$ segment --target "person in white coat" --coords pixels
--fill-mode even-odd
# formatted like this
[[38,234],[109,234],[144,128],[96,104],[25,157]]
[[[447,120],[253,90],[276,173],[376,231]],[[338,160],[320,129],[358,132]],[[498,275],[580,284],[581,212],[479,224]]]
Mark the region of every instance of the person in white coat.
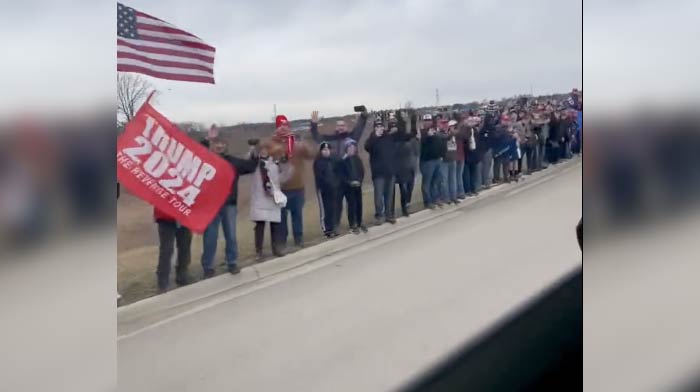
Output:
[[292,174],[290,172],[280,173],[279,164],[274,160],[275,152],[271,150],[276,147],[269,143],[263,143],[259,148],[259,162],[258,167],[252,177],[251,188],[250,218],[255,224],[255,248],[259,260],[263,259],[263,247],[265,226],[269,221],[271,240],[272,254],[278,257],[283,256],[281,241],[281,210],[286,204],[286,198],[280,187],[280,183]]

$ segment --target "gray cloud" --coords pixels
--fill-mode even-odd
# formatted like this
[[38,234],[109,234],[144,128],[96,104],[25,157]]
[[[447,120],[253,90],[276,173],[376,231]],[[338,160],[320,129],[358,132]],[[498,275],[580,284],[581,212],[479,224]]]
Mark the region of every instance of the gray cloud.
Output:
[[581,3],[551,0],[532,2],[479,0],[473,1],[426,0],[341,2],[337,1],[283,1],[231,2],[220,0],[184,1],[134,0],[126,4],[193,32],[217,48],[215,72],[217,81],[215,86],[152,80],[163,93],[159,100],[159,107],[173,119],[226,123],[269,120],[273,104],[293,118],[306,117],[314,107],[327,115],[346,113],[355,105],[363,103],[375,108],[393,107],[410,99],[417,105],[433,104],[435,87],[440,89],[441,102],[448,103],[500,97],[529,92],[531,84],[536,94],[566,90],[581,85]]

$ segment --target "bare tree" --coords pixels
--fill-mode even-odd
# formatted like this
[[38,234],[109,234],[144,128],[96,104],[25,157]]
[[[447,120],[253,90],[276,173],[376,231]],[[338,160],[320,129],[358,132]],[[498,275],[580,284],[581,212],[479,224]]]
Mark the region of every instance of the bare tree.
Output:
[[410,101],[408,101],[404,104],[404,108],[407,109],[411,109],[413,108],[413,104],[412,101],[408,100]]
[[127,122],[131,120],[142,103],[155,88],[149,81],[137,74],[129,73],[117,73],[117,93],[118,97],[117,118],[121,117]]

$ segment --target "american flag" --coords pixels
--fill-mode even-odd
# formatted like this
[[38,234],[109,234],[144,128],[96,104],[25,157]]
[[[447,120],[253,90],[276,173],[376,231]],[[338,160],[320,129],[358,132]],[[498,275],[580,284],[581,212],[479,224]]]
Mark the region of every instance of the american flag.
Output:
[[117,2],[118,7],[117,28],[117,70],[124,72],[135,72],[163,79],[207,83],[214,84],[213,68],[215,53],[215,48],[207,44],[195,35],[180,29],[169,23],[126,6]]

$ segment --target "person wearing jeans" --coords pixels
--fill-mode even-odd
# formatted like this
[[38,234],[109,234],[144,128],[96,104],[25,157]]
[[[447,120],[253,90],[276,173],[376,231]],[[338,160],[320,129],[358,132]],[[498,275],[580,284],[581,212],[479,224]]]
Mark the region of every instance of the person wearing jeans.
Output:
[[394,193],[395,187],[395,176],[383,176],[373,178],[374,192],[375,216],[376,224],[379,225],[385,221],[394,224],[396,221],[394,213],[395,209],[394,201],[395,197]]
[[287,198],[287,205],[282,209],[281,216],[281,228],[280,239],[282,246],[286,246],[289,235],[288,223],[288,216],[291,216],[292,234],[293,234],[294,242],[297,247],[303,247],[303,209],[305,202],[305,193],[303,189],[301,190],[283,190],[283,192]]
[[210,150],[218,154],[233,166],[237,174],[234,179],[228,196],[224,204],[205,230],[203,237],[203,250],[201,261],[204,279],[214,276],[215,272],[214,260],[216,255],[218,240],[219,228],[220,224],[223,230],[225,242],[225,259],[228,271],[232,274],[236,274],[240,272],[237,262],[238,255],[236,229],[238,185],[240,176],[254,172],[257,167],[257,158],[252,156],[247,159],[236,158],[225,153],[227,146],[226,142],[218,137],[213,137],[208,141]]
[[469,119],[469,114],[462,115],[462,120],[455,134],[455,140],[457,145],[456,156],[456,177],[457,199],[460,200],[465,200],[467,191],[465,181],[464,171],[466,166],[465,161],[465,148],[470,149],[470,132],[471,128],[468,127]]
[[236,232],[237,204],[224,204],[212,221],[207,227],[203,235],[203,242],[202,267],[206,278],[213,276],[214,272],[214,260],[217,248],[219,229],[220,224],[222,226],[225,242],[225,259],[228,270],[233,273],[238,269],[236,262],[238,255]]
[[420,167],[422,175],[422,191],[424,204],[426,208],[434,209],[435,208],[440,196],[434,188],[435,183],[439,180],[441,166],[446,147],[438,133],[437,129],[435,128],[433,119],[430,114],[423,115],[423,122],[421,132]]
[[479,161],[477,162],[469,162],[465,164],[464,175],[464,182],[467,195],[472,196],[477,196],[481,187],[481,164],[483,164]]
[[381,225],[385,221],[393,224],[397,222],[394,215],[395,166],[398,129],[394,133],[386,132],[381,119],[377,118],[374,124],[374,131],[369,137],[365,143],[365,150],[370,154],[370,165],[374,189],[375,215],[375,225]]
[[177,246],[176,284],[180,286],[186,285],[190,283],[190,279],[187,272],[191,261],[191,246],[192,234],[190,230],[180,224],[172,217],[157,209],[154,209],[154,219],[158,226],[159,242],[159,254],[157,270],[156,274],[159,293],[167,292],[170,282],[171,265],[174,248]]
[[[289,234],[287,221],[290,214],[295,247],[303,247],[303,209],[305,202],[304,174],[306,170],[306,161],[311,161],[316,157],[312,147],[292,134],[288,120],[285,116],[279,114],[276,118],[276,129],[272,139],[283,152],[280,162],[280,172],[288,174],[288,178],[281,183],[281,189],[287,198],[287,204],[282,210],[280,240],[282,246],[286,246]],[[317,120],[318,112],[312,112],[312,121]]]
[[481,171],[480,175],[481,183],[481,187],[486,190],[492,186],[493,176],[493,152],[491,144],[492,143],[491,130],[484,125],[480,130],[478,139],[477,146],[481,160],[481,166],[480,164]]
[[[461,144],[461,138],[458,138],[456,129],[457,121],[451,120],[446,123],[447,127],[446,140],[445,138],[446,147],[446,151],[443,163],[445,177],[444,196],[447,203],[457,204],[462,200],[458,198],[459,192],[458,190],[457,169],[458,149],[459,150],[458,144]],[[461,172],[459,183],[461,184]]]
[[440,145],[441,153],[440,157],[441,161],[439,171],[439,175],[433,184],[435,194],[439,195],[437,199],[437,206],[440,207],[451,202],[450,195],[449,181],[450,165],[454,156],[454,150],[448,151],[448,143],[449,137],[448,124],[448,120],[445,119],[438,115],[438,130],[437,134]]

